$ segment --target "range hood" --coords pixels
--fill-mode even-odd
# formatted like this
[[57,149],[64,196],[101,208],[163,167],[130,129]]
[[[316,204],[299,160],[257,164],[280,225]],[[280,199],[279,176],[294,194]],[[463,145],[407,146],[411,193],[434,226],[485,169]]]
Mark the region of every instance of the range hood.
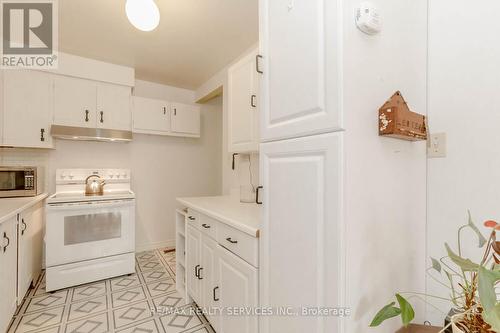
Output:
[[94,141],[119,142],[127,142],[132,140],[132,131],[117,130],[97,128],[91,128],[79,127],[56,125],[51,125],[51,135],[55,138],[71,140]]

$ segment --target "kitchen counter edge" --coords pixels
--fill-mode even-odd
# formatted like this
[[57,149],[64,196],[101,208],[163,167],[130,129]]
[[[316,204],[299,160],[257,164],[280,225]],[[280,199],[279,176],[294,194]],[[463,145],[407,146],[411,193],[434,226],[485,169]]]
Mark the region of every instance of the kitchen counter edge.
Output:
[[[48,197],[48,193],[43,193],[33,197],[26,197],[4,198],[0,198],[0,224],[10,219],[25,210],[30,208]],[[13,201],[9,204],[13,207],[7,207],[8,212],[3,212],[2,204],[7,201]],[[18,204],[15,203],[18,202]]]

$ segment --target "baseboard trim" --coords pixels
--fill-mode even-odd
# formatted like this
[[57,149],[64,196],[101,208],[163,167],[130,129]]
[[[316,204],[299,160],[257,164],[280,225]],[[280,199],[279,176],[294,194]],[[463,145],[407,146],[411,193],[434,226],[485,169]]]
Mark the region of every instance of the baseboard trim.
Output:
[[169,247],[175,247],[175,240],[166,240],[168,241],[157,242],[144,244],[136,245],[136,252],[139,252],[148,251],[160,248]]

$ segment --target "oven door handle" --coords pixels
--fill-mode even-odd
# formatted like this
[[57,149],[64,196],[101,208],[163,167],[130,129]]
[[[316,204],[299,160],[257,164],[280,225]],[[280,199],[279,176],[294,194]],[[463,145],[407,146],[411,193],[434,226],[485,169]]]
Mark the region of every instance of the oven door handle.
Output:
[[84,209],[112,208],[123,207],[132,205],[134,201],[132,198],[131,200],[109,201],[104,201],[82,202],[61,203],[53,204],[47,204],[47,209],[53,211],[65,210]]

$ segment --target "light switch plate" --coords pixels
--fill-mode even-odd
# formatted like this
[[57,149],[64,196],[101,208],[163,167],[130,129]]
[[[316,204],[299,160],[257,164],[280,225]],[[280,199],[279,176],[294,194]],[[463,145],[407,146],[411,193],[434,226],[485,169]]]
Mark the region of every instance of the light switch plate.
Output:
[[427,154],[428,158],[442,158],[446,157],[447,151],[447,138],[446,133],[434,133],[430,135],[429,144],[427,148]]

